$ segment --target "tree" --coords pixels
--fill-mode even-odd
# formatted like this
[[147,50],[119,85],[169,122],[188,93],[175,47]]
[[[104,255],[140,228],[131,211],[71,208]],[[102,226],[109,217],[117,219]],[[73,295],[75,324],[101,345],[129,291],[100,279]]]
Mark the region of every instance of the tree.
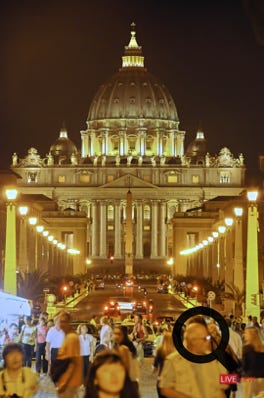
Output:
[[18,285],[17,287],[18,295],[25,298],[35,301],[43,299],[44,294],[43,290],[47,285],[48,277],[48,273],[37,270],[30,273],[19,273],[17,280]]
[[237,317],[241,317],[243,314],[243,305],[245,301],[245,290],[240,290],[240,288],[239,287],[234,285],[234,283],[225,283],[226,286],[229,291],[225,291],[222,295],[223,298],[228,299],[234,301],[235,305],[235,311],[234,315]]

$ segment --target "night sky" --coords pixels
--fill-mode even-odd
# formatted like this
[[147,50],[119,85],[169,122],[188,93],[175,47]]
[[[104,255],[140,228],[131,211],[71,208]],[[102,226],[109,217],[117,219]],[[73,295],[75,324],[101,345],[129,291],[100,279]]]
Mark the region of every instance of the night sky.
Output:
[[197,129],[202,128],[208,142],[208,150],[212,155],[226,145],[236,157],[242,152],[250,174],[254,174],[258,167],[258,155],[264,152],[264,42],[257,33],[259,20],[264,18],[263,0],[247,0],[252,9],[249,14],[243,1],[227,0],[167,0],[149,1],[89,0],[17,1],[7,0],[0,3],[0,128],[1,134],[0,169],[10,166],[12,152],[17,152],[20,157],[24,157],[29,147],[37,147],[42,157],[48,152],[51,144],[55,141],[64,121],[70,137],[80,149],[80,130],[84,130],[89,107],[98,87],[120,68],[124,45],[128,44],[130,37],[130,22],[136,22],[137,41],[143,48],[146,68],[167,86],[175,101],[180,121],[180,129],[186,131],[185,146],[194,139]]

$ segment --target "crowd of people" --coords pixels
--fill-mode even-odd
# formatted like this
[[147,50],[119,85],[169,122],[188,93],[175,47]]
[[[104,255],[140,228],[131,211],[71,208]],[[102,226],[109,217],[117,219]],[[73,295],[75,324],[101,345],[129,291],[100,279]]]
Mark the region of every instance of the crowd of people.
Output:
[[[141,369],[144,358],[143,343],[147,336],[147,331],[141,315],[135,315],[134,324],[131,335],[125,323],[116,325],[110,317],[104,316],[100,319],[100,326],[97,338],[89,332],[88,324],[80,323],[74,331],[69,313],[62,311],[55,316],[53,321],[48,319],[48,314],[42,312],[36,326],[30,317],[25,317],[23,324],[17,325],[13,323],[2,337],[4,368],[0,373],[0,397],[19,397],[32,398],[38,389],[39,378],[51,377],[56,385],[56,390],[58,398],[78,398],[80,392],[84,398],[136,398],[140,396]],[[238,381],[243,398],[260,398],[264,392],[264,338],[262,325],[250,316],[242,331],[237,329],[237,322],[231,317],[226,318],[229,329],[229,341],[225,350],[216,350],[221,339],[221,330],[214,320],[198,315],[188,320],[184,325],[182,332],[182,344],[190,353],[200,356],[215,352],[215,358],[212,362],[202,363],[189,361],[179,353],[175,347],[172,335],[172,326],[166,319],[160,323],[152,369],[157,381],[157,394],[159,398],[212,398],[236,397]],[[220,382],[220,375],[237,374],[239,378],[231,385]],[[96,316],[92,316],[90,324],[98,327]],[[32,360],[34,352],[36,353],[35,369],[32,369]]]

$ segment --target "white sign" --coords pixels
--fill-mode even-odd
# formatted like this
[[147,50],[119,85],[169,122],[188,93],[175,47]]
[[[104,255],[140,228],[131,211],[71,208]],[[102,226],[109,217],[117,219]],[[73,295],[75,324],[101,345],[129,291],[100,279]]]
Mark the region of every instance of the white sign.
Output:
[[216,296],[215,292],[213,291],[209,291],[208,294],[208,299],[210,300],[214,300]]

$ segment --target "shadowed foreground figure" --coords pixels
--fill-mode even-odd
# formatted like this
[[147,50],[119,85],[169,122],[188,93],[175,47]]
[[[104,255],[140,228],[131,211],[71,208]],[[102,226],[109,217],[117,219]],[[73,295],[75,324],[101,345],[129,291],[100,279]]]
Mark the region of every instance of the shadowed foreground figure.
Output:
[[113,350],[105,350],[98,354],[95,358],[89,370],[86,386],[85,398],[139,398],[138,390],[136,386],[129,378],[127,370],[119,354]]
[[[161,373],[159,386],[161,394],[167,398],[224,398],[227,386],[219,383],[219,375],[228,373],[221,363],[216,360],[206,363],[196,363],[189,361],[183,357],[177,352],[169,355],[166,359]],[[184,345],[187,350],[196,355],[203,355],[211,353],[211,337],[205,325],[201,323],[190,323],[186,328],[184,332]]]
[[4,361],[4,370],[0,372],[0,396],[5,398],[14,397],[29,398],[33,397],[37,390],[38,384],[38,378],[37,374],[27,367],[22,367],[23,359],[23,351],[22,346],[18,343],[10,343],[5,346],[2,354]]

